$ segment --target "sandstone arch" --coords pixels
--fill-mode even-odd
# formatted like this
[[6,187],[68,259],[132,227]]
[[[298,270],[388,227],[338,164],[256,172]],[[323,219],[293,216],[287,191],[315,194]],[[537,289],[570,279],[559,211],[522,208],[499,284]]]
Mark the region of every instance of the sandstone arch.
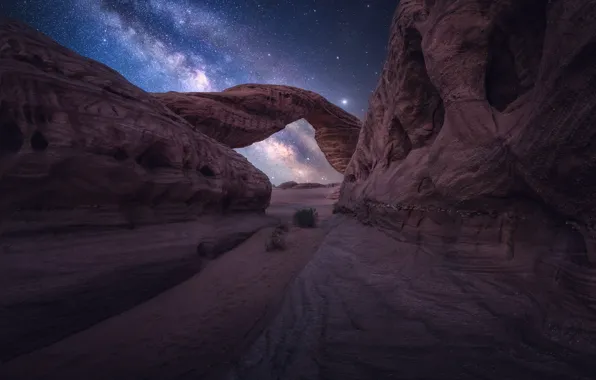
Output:
[[343,173],[356,147],[361,124],[359,119],[333,104],[320,95],[313,92],[294,87],[279,85],[245,84],[227,89],[221,92],[201,93],[186,93],[170,92],[152,94],[161,102],[186,120],[198,131],[232,148],[242,148],[264,139],[283,129],[286,125],[303,118],[315,128],[315,139],[330,164],[338,171]]
[[264,139],[296,120],[304,118],[316,129],[316,138],[325,155],[336,170],[343,172],[355,148],[361,121],[314,93],[288,86],[253,85],[236,86],[219,93],[180,93],[150,94],[136,87],[115,71],[100,63],[79,55],[24,24],[16,21],[5,20],[0,23],[0,168],[0,223],[32,210],[47,210],[45,214],[36,213],[36,218],[48,217],[45,223],[58,226],[63,215],[66,225],[77,219],[69,216],[72,212],[81,213],[91,225],[100,219],[110,224],[128,223],[129,215],[138,215],[148,223],[190,219],[208,211],[262,211],[269,205],[271,186],[268,177],[231,148],[243,147]]

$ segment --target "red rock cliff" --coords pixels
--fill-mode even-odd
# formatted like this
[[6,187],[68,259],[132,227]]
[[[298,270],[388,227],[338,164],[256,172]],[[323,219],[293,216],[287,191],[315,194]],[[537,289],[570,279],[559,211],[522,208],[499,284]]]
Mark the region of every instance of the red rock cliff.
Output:
[[596,182],[593,174],[596,169],[596,90],[596,58],[592,53],[596,38],[594,2],[575,1],[513,0],[490,1],[468,0],[430,1],[402,0],[393,20],[386,64],[372,98],[355,153],[345,173],[341,204],[350,208],[365,199],[405,207],[413,206],[483,210],[500,208],[502,203],[534,201],[543,204],[568,218],[590,223],[596,214]]
[[[50,219],[61,219],[56,212],[80,210],[83,215],[63,217],[78,219],[77,223],[97,223],[99,217],[87,215],[102,212],[124,218],[151,221],[186,219],[210,210],[263,210],[268,206],[271,188],[268,178],[232,149],[199,132],[151,95],[134,86],[118,73],[104,65],[76,54],[36,31],[20,23],[5,21],[0,26],[0,170],[0,219],[26,219],[29,211],[53,210]],[[44,219],[38,211],[35,220]]]

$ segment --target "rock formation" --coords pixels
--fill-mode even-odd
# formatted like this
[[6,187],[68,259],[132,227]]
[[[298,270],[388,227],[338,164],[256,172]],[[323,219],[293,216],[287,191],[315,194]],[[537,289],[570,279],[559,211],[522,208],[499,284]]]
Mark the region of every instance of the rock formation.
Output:
[[293,188],[298,185],[298,183],[294,181],[289,181],[281,183],[277,186],[276,187],[276,188],[281,189],[288,189]]
[[76,54],[36,31],[18,22],[4,21],[0,27],[0,184],[0,216],[4,221],[5,233],[15,223],[37,224],[41,228],[45,219],[49,224],[130,223],[188,219],[208,210],[228,211],[264,210],[269,203],[271,184],[266,176],[235,151],[198,131],[152,96],[133,85],[115,71],[99,63]]
[[596,289],[596,245],[594,237],[596,210],[596,88],[596,2],[577,0],[401,0],[393,19],[387,60],[364,123],[355,152],[346,170],[336,211],[358,217],[358,222],[341,214],[313,259],[291,285],[278,315],[228,377],[237,380],[300,379],[543,379],[593,379],[596,367]]
[[339,183],[322,184],[318,183],[309,182],[303,183],[298,183],[294,181],[286,181],[275,187],[278,189],[307,189],[322,188],[326,188],[337,187],[339,191]]
[[[56,342],[133,307],[189,278],[200,270],[205,256],[210,258],[230,249],[261,229],[278,224],[277,220],[264,214],[271,197],[271,185],[267,177],[232,149],[199,132],[152,96],[133,85],[115,71],[99,63],[76,54],[20,22],[2,21],[0,27],[0,339],[0,373],[8,360]],[[1,374],[2,379],[21,377]]]
[[343,173],[356,147],[361,124],[359,119],[331,103],[321,96],[313,92],[289,86],[250,84],[244,84],[227,89],[222,92],[208,93],[181,93],[173,92],[153,94],[160,101],[186,120],[199,131],[232,148],[242,148],[264,139],[281,130],[290,123],[303,118],[311,124],[315,131],[315,139],[330,164],[338,171]]
[[596,75],[596,59],[589,53],[595,40],[596,28],[591,22],[592,8],[580,1],[506,0],[487,2],[469,0],[424,2],[403,0],[393,21],[388,57],[377,88],[373,95],[356,152],[346,172],[342,204],[348,206],[365,199],[402,205],[430,205],[442,208],[487,208],[496,200],[535,200],[572,219],[590,223],[596,213],[596,182],[592,174],[596,168],[596,154],[594,121],[596,98],[592,83]]

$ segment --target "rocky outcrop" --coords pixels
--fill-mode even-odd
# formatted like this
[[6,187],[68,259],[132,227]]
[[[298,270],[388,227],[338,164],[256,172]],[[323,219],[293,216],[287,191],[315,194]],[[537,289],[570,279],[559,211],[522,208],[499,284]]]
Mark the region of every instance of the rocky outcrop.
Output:
[[356,147],[361,124],[359,119],[331,103],[321,96],[310,91],[288,86],[275,85],[245,84],[226,89],[222,92],[206,93],[179,93],[173,92],[153,94],[160,101],[186,120],[199,131],[232,148],[242,148],[264,139],[281,130],[290,123],[303,118],[313,126],[317,143],[332,167],[343,173]]
[[594,220],[596,213],[596,182],[593,175],[596,163],[596,94],[593,87],[596,82],[596,3],[577,0],[433,0],[401,0],[393,20],[387,61],[363,126],[355,153],[346,171],[336,212],[354,215],[358,221],[337,214],[334,227],[313,258],[289,289],[279,314],[227,378],[237,380],[300,379],[529,379],[560,378],[590,380],[594,378],[596,350],[596,251]]
[[[192,221],[140,226],[134,229],[92,229],[70,233],[29,235],[25,239],[21,236],[3,236],[0,240],[0,342],[0,379],[30,378],[34,377],[5,375],[4,364],[14,358],[48,346],[134,307],[185,281],[203,269],[207,260],[234,247],[262,229],[277,226],[278,220],[263,214],[247,213],[240,218],[238,214],[222,215],[203,215]],[[65,379],[70,377],[62,375],[57,377]]]
[[503,0],[488,2],[469,0],[425,2],[410,0],[402,1],[393,21],[388,57],[376,90],[373,95],[355,154],[347,170],[341,203],[349,207],[365,199],[404,205],[430,205],[442,208],[500,208],[493,200],[531,200],[544,204],[569,218],[591,224],[596,212],[596,182],[592,174],[596,168],[596,153],[594,121],[596,98],[592,84],[596,77],[596,60],[590,52],[596,39],[596,26],[592,21],[594,6],[581,1]]
[[337,187],[338,192],[340,184],[338,183],[323,184],[307,182],[308,183],[298,183],[294,181],[290,181],[284,182],[275,187],[281,189],[303,189],[326,188],[330,188]]
[[276,187],[276,188],[281,189],[286,189],[293,188],[298,185],[298,183],[294,181],[286,181],[288,182],[284,182],[277,186]]
[[263,211],[268,205],[272,188],[268,178],[232,149],[201,133],[151,95],[134,86],[118,73],[104,65],[76,54],[36,31],[20,23],[5,21],[0,26],[0,172],[0,218],[4,223],[4,232],[23,229],[78,224],[130,224],[189,219],[207,211]]

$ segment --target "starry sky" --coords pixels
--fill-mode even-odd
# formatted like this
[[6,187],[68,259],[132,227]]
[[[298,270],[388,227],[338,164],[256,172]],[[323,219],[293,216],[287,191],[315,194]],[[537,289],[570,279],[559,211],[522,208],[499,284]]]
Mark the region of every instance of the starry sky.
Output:
[[[0,0],[0,15],[22,20],[82,55],[95,59],[118,71],[134,84],[149,92],[180,91],[219,91],[241,83],[285,84],[314,91],[362,119],[386,55],[390,23],[397,0]],[[268,175],[274,185],[286,181],[330,183],[341,181],[342,176],[329,165],[314,140],[314,129],[303,120],[299,120],[264,141],[237,150]]]

